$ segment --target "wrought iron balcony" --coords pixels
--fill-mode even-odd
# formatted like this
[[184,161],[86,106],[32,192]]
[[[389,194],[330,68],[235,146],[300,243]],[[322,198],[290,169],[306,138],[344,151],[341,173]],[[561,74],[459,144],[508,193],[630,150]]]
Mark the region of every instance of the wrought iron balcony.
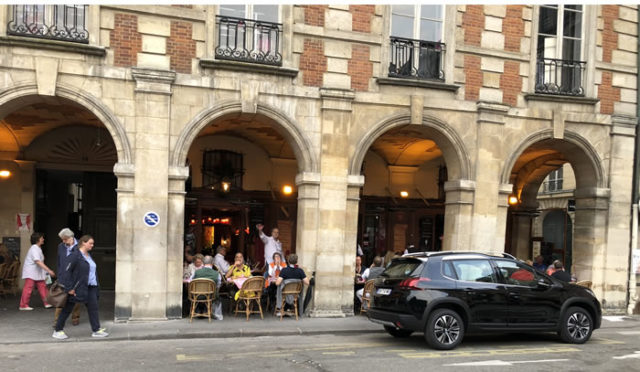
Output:
[[12,5],[11,19],[7,25],[7,33],[11,35],[23,36],[68,41],[82,43],[88,43],[89,37],[89,33],[86,28],[85,23],[88,5]]
[[586,62],[560,59],[545,58],[537,60],[537,65],[536,84],[535,89],[537,93],[574,96],[584,96],[583,79],[585,74]]
[[279,66],[282,66],[281,42],[282,28],[282,24],[239,18],[223,16],[217,16],[217,21],[218,41],[215,50],[215,55],[217,59],[221,59]]
[[391,37],[391,52],[389,70],[389,77],[426,79],[437,80],[444,80],[443,62],[445,47],[444,43],[425,41],[394,37]]

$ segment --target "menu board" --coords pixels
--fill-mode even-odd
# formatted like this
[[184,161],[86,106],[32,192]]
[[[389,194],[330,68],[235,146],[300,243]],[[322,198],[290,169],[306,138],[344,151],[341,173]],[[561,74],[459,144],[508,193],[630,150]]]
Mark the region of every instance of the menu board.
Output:
[[9,252],[18,257],[20,257],[20,237],[3,237],[2,239],[2,243],[8,248]]

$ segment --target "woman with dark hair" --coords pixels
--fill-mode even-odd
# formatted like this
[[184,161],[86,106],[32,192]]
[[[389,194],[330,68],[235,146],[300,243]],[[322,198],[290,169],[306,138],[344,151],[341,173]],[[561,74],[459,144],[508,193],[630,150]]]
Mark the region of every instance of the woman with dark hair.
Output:
[[34,285],[37,287],[45,308],[50,308],[53,306],[46,302],[47,291],[45,282],[47,273],[52,277],[55,277],[55,273],[44,264],[44,256],[41,248],[44,242],[44,237],[42,233],[34,232],[31,236],[30,240],[32,245],[25,258],[22,273],[22,277],[25,281],[19,306],[19,310],[34,310],[29,306],[29,302]]
[[89,235],[84,235],[78,241],[78,250],[73,252],[68,256],[64,270],[61,274],[60,282],[64,286],[68,293],[67,303],[62,310],[56,324],[52,337],[58,339],[66,339],[68,337],[63,330],[66,320],[72,311],[76,303],[83,303],[86,305],[92,330],[91,337],[107,337],[108,334],[105,329],[100,327],[98,308],[98,300],[99,294],[97,278],[96,265],[89,252],[93,249],[94,243],[94,239]]

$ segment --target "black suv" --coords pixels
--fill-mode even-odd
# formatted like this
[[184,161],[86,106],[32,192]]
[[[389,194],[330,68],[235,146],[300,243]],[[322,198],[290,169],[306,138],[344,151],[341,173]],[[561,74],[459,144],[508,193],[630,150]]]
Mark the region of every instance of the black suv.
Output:
[[590,289],[563,282],[539,272],[506,253],[499,257],[480,253],[458,252],[413,253],[395,259],[375,281],[368,317],[371,321],[382,324],[387,332],[396,337],[407,337],[415,331],[423,332],[427,343],[435,349],[449,350],[455,348],[462,340],[465,333],[494,331],[501,332],[557,332],[565,342],[581,344],[589,340],[593,330],[600,327],[602,314],[600,303]]

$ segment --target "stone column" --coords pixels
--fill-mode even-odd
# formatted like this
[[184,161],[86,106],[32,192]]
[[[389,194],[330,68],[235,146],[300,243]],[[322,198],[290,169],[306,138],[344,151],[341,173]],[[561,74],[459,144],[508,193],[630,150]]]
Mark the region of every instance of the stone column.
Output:
[[444,251],[457,250],[469,250],[471,239],[470,233],[473,210],[473,203],[476,185],[474,181],[466,180],[452,180],[445,183],[444,187],[446,195],[445,208],[444,229],[442,246]]
[[[132,75],[136,83],[135,103],[136,107],[135,164],[136,176],[134,180],[134,209],[131,214],[133,218],[133,247],[131,259],[132,265],[131,319],[167,319],[167,303],[174,303],[168,299],[171,291],[167,278],[176,269],[167,267],[170,257],[168,245],[169,223],[174,222],[168,219],[169,161],[170,107],[171,85],[176,77],[174,72],[159,70],[132,68]],[[144,215],[148,212],[155,212],[159,217],[159,223],[153,228],[144,223]]]
[[344,258],[343,273],[342,304],[343,312],[347,315],[353,315],[354,295],[354,284],[355,262],[357,247],[358,221],[360,196],[361,189],[364,185],[364,176],[360,175],[348,175],[347,193],[346,218],[344,228],[344,234],[345,248],[343,251]]
[[355,96],[354,91],[343,89],[321,89],[322,105],[322,137],[320,169],[320,179],[318,205],[319,215],[317,229],[316,283],[312,317],[330,317],[345,316],[345,311],[349,313],[348,307],[352,305],[352,298],[348,305],[342,293],[347,279],[345,273],[348,269],[345,265],[345,259],[346,252],[355,252],[355,246],[347,247],[345,243],[345,224],[347,216],[348,160],[348,137],[351,118],[351,103]]
[[[592,288],[596,295],[602,302],[604,293],[605,279],[605,267],[607,224],[610,190],[602,188],[582,188],[575,191],[576,208],[575,219],[572,257],[576,276],[581,280],[590,280],[594,283]],[[615,250],[614,246],[609,249]]]
[[169,318],[182,318],[182,279],[184,247],[185,195],[185,182],[189,174],[189,168],[171,166],[169,170],[168,201],[167,232],[167,292],[166,315]]
[[299,264],[310,277],[316,269],[317,241],[318,211],[318,201],[320,178],[319,173],[312,173],[304,172],[297,175],[295,180],[298,191],[297,216],[296,249],[299,259]]
[[[29,213],[31,216],[31,230],[23,231],[19,231],[20,241],[20,262],[24,263],[24,259],[31,246],[30,239],[31,233],[34,232],[35,210],[35,187],[36,183],[35,170],[35,162],[29,161],[16,160],[15,162],[18,164],[20,173],[19,177],[21,186],[20,201],[20,208],[19,213]],[[19,275],[20,283],[18,288],[22,288],[24,283],[20,270]]]
[[119,163],[114,164],[114,174],[118,178],[117,193],[116,249],[116,265],[115,296],[114,315],[115,321],[125,321],[131,318],[132,310],[132,294],[136,290],[133,278],[133,254],[134,248],[133,244],[135,199],[134,190],[135,168],[133,164]]
[[501,168],[504,159],[503,150],[505,116],[508,111],[509,107],[505,105],[480,101],[476,104],[478,109],[477,130],[477,150],[475,166],[476,172],[476,191],[474,197],[473,219],[472,224],[470,249],[475,251],[494,252],[502,252],[504,247],[506,224],[506,197],[504,187],[499,183]]
[[609,183],[611,190],[608,208],[608,226],[604,264],[605,262],[603,277],[605,277],[603,298],[606,303],[605,308],[622,312],[627,306],[628,284],[631,252],[630,235],[632,181],[633,157],[629,155],[634,153],[634,141],[637,118],[613,115],[612,120],[610,150],[611,154],[610,159]]

